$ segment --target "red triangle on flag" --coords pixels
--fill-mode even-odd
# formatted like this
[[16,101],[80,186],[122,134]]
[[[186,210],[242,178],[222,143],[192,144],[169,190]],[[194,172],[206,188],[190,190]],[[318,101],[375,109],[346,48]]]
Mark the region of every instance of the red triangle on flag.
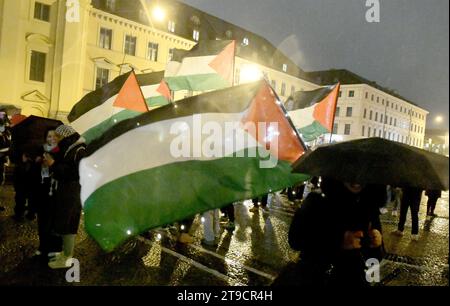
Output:
[[220,75],[231,84],[233,83],[233,72],[236,43],[234,40],[228,46],[223,49],[223,51],[218,54],[208,65],[212,68]]
[[172,99],[170,89],[167,84],[164,80],[162,80],[159,86],[156,91],[159,93],[169,101],[173,100]]
[[148,107],[146,101],[143,96],[141,89],[139,85],[134,71],[132,71],[120,90],[116,99],[113,106],[122,108],[138,112],[148,112]]
[[324,99],[315,106],[313,114],[314,119],[316,120],[324,127],[330,132],[331,132],[333,128],[333,124],[336,107],[340,86],[338,83],[333,90],[333,91],[328,94]]

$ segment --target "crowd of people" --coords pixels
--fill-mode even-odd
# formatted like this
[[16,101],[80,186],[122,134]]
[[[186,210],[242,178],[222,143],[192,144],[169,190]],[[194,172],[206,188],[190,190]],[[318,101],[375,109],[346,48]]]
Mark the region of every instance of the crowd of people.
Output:
[[[300,259],[295,272],[297,285],[339,285],[348,284],[364,286],[368,284],[365,278],[366,260],[370,258],[382,259],[384,250],[380,214],[386,213],[388,206],[392,204],[392,215],[399,216],[398,229],[393,233],[399,236],[403,235],[408,209],[411,213],[412,227],[411,236],[413,241],[419,240],[419,209],[423,190],[418,188],[378,185],[363,185],[356,182],[342,182],[326,177],[314,177],[306,183],[289,188],[285,191],[290,201],[301,200],[301,204],[297,209],[288,234],[288,240],[292,249],[300,251]],[[81,136],[71,126],[61,125],[55,129],[48,129],[40,147],[24,146],[15,149],[20,150],[20,158],[15,161],[13,180],[15,195],[14,218],[19,222],[37,219],[39,242],[39,247],[35,254],[52,269],[70,267],[82,210],[80,198],[80,190],[78,166],[80,161],[86,154],[86,146]],[[217,246],[221,221],[226,230],[235,231],[235,217],[234,202],[221,209],[216,209],[202,214],[204,234],[203,244],[207,246]],[[7,161],[8,150],[11,140],[10,133],[5,127],[4,117],[0,116],[0,164],[2,182],[4,175],[4,165]],[[188,233],[195,218],[189,218],[180,222],[178,240],[182,243],[191,243],[195,240]],[[440,190],[428,190],[424,193],[428,196],[427,211],[428,218],[436,216],[434,212],[437,200],[441,195]],[[266,194],[252,200],[253,204],[252,212],[261,211],[267,215],[270,195]]]

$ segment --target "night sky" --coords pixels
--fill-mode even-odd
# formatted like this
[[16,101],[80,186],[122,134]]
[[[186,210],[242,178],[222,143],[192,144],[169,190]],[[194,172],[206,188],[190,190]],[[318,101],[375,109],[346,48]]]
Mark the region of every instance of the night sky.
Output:
[[[429,111],[427,128],[437,128],[448,129],[449,101],[449,0],[381,0],[380,23],[368,23],[365,18],[367,8],[365,0],[181,0],[186,3],[263,36],[269,40],[306,71],[345,68],[389,88],[395,89],[401,95]],[[434,118],[441,114],[445,120],[440,124],[435,123]]]

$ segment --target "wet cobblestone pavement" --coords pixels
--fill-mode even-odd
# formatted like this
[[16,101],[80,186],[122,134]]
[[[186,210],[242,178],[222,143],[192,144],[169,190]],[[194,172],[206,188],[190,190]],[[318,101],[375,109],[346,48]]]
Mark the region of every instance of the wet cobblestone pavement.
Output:
[[[190,285],[207,286],[234,285],[270,285],[280,272],[298,259],[298,254],[290,249],[287,240],[287,232],[296,207],[283,196],[274,196],[269,206],[269,214],[260,210],[256,213],[248,212],[252,205],[249,201],[236,205],[236,228],[234,232],[223,230],[218,247],[210,248],[201,245],[202,227],[198,217],[190,231],[197,240],[191,246],[176,243],[175,234],[170,228],[154,230],[145,235],[130,241],[112,253],[105,254],[91,238],[86,235],[81,224],[76,245],[75,256],[81,264],[80,283],[67,283],[65,279],[66,270],[52,270],[33,256],[38,244],[36,221],[28,221],[18,222],[13,219],[14,192],[11,186],[0,186],[0,201],[7,210],[0,213],[0,285],[46,285],[73,286],[96,285]],[[425,221],[426,202],[427,198],[423,196],[420,214],[420,240],[414,243],[410,238],[410,218],[408,217],[404,237],[399,237],[389,234],[396,229],[397,219],[389,213],[382,216],[384,238],[387,254],[386,259],[382,262],[380,286],[416,285],[425,286],[433,285],[448,286],[449,235],[448,191],[438,202],[436,210],[438,217]]]

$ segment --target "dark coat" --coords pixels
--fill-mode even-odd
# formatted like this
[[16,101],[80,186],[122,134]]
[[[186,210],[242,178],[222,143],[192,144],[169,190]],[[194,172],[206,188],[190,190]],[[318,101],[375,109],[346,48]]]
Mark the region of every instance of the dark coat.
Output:
[[430,198],[434,198],[436,199],[440,198],[442,194],[441,191],[442,190],[427,190],[425,194]]
[[85,156],[85,149],[86,147],[84,143],[74,144],[79,138],[78,133],[61,141],[59,145],[60,151],[55,159],[55,162],[50,169],[53,174],[53,178],[57,180],[58,184],[53,196],[55,204],[55,208],[53,220],[53,230],[59,235],[73,234],[77,233],[81,215],[81,208],[80,191],[81,187],[79,183],[79,174],[78,169],[80,160]]
[[303,276],[298,284],[317,285],[352,285],[363,286],[368,284],[365,280],[365,263],[368,258],[382,259],[382,248],[369,249],[369,241],[362,238],[362,248],[358,250],[343,250],[342,245],[345,231],[359,231],[368,232],[370,225],[372,229],[378,229],[381,233],[381,225],[379,217],[379,208],[385,201],[385,186],[375,186],[367,187],[358,195],[352,194],[340,183],[325,179],[321,186],[324,194],[310,193],[294,216],[289,232],[289,244],[293,249],[301,251],[298,274]]

